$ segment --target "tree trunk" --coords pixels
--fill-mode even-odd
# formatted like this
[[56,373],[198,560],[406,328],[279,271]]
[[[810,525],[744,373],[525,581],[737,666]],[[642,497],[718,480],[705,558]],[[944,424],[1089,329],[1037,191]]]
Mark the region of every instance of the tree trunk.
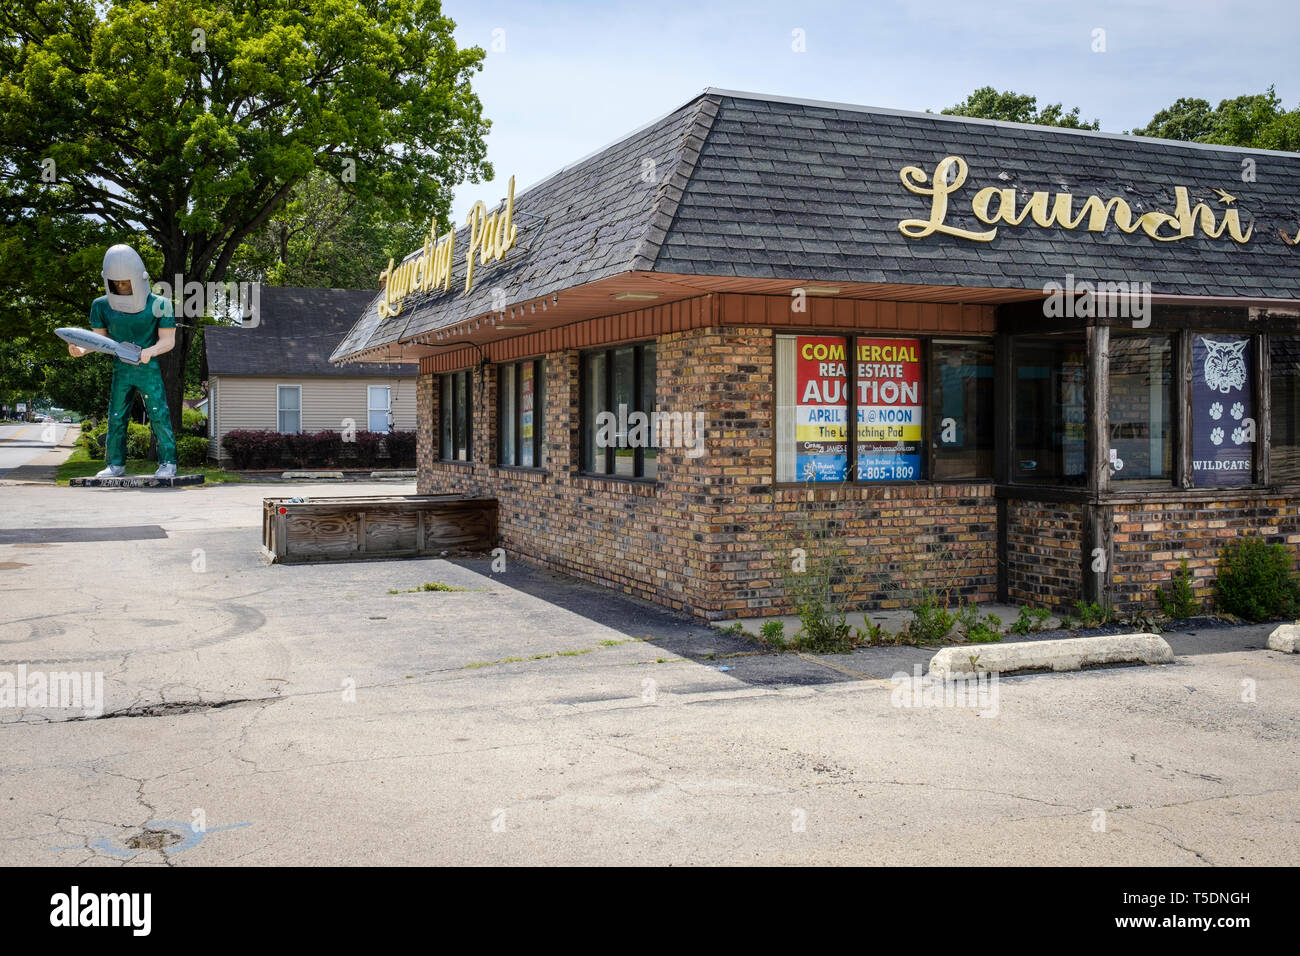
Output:
[[[178,441],[182,435],[182,421],[186,359],[194,337],[194,330],[201,318],[183,315],[185,300],[183,286],[180,290],[173,289],[176,329],[175,345],[171,351],[155,359],[159,364],[163,380],[173,432]],[[186,275],[183,265],[171,261],[165,257],[162,282],[174,283],[178,274],[182,275],[187,283],[193,277]],[[157,459],[156,436],[151,439],[151,450]]]

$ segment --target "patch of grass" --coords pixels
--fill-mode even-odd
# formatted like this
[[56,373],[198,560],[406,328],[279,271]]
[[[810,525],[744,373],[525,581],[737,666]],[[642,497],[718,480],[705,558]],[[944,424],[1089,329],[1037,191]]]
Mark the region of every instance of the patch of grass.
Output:
[[[57,484],[66,486],[71,478],[92,477],[106,466],[101,459],[91,459],[83,447],[78,446],[67,460],[58,467],[56,474]],[[203,474],[206,483],[238,483],[244,481],[241,477],[220,468],[206,465],[182,467],[178,465],[178,474]],[[158,463],[147,459],[137,459],[131,458],[125,464],[125,476],[152,475],[157,469]]]
[[[474,669],[503,664],[526,662],[562,657],[573,657],[588,654],[605,647],[611,647],[623,644],[640,642],[644,639],[635,637],[618,640],[606,640],[599,642],[599,646],[570,650],[535,654],[528,656],[511,656],[496,660],[474,662],[464,665],[464,669]],[[453,588],[450,590],[468,590],[460,588]],[[390,591],[389,593],[408,593],[402,592]]]
[[1196,600],[1192,586],[1192,574],[1185,559],[1181,559],[1179,569],[1174,572],[1169,593],[1162,589],[1157,591],[1157,598],[1161,611],[1172,620],[1183,620],[1195,616],[1199,610],[1199,602]]
[[1096,603],[1084,602],[1080,600],[1075,605],[1078,616],[1078,623],[1083,627],[1093,627],[1107,624],[1112,622],[1114,618],[1111,608],[1102,606]]
[[1045,608],[1031,608],[1027,606],[1021,606],[1018,617],[1008,628],[1009,632],[1021,635],[1026,635],[1043,630],[1051,616],[1051,612]]
[[1002,640],[1002,622],[994,613],[988,613],[980,620],[977,604],[965,603],[960,607],[955,616],[959,629],[969,643],[994,643]]
[[760,629],[760,636],[763,641],[773,646],[781,649],[785,648],[786,644],[784,633],[784,623],[778,620],[772,620],[764,623]]
[[467,592],[472,589],[449,585],[443,582],[426,582],[418,587],[409,589],[388,589],[387,594],[397,594],[427,592]]
[[936,590],[925,584],[917,589],[917,596],[910,606],[912,618],[905,626],[905,632],[911,640],[918,644],[934,644],[940,642],[950,631],[957,620],[956,616],[947,610],[945,598]]
[[985,619],[974,624],[966,633],[966,639],[972,643],[987,643],[1000,642],[1003,638],[1001,631],[1001,620],[995,615],[991,613],[986,615]]
[[906,632],[892,633],[881,624],[867,620],[865,630],[855,628],[855,637],[863,644],[867,646],[897,646],[906,643]]

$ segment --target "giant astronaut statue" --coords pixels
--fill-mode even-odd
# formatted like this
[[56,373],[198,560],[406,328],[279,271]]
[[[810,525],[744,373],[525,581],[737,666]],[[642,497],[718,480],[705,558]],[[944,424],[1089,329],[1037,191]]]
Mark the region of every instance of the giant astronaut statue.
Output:
[[[127,423],[131,405],[131,391],[136,388],[143,396],[157,445],[159,465],[154,477],[169,478],[176,476],[176,445],[161,372],[155,358],[173,349],[175,342],[175,321],[171,302],[151,292],[149,278],[140,256],[129,245],[117,244],[106,250],[102,271],[106,294],[93,301],[89,319],[92,329],[116,341],[134,343],[143,349],[136,365],[114,356],[105,451],[106,467],[95,477],[121,477],[125,471]],[[69,343],[68,351],[74,358],[89,354],[91,350]]]

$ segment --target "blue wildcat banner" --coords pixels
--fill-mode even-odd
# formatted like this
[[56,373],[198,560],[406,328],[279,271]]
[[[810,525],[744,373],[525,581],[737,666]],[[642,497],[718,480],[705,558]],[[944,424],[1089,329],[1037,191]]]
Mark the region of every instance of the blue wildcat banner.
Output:
[[1249,336],[1197,334],[1193,336],[1192,362],[1193,384],[1192,416],[1193,480],[1195,487],[1219,487],[1252,484],[1256,427],[1253,403],[1253,375]]

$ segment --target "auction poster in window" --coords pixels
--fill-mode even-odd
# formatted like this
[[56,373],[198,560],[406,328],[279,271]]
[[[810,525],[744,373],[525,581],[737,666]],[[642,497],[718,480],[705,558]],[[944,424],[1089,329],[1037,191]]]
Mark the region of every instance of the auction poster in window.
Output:
[[846,340],[840,337],[822,336],[798,336],[796,340],[796,478],[800,481],[842,481],[846,479],[847,457],[847,375],[845,361]]
[[[921,477],[922,412],[919,339],[858,339],[857,360],[858,407],[857,411],[858,481],[916,480]],[[796,343],[796,465],[798,481],[844,481],[847,476],[847,430],[848,388],[845,339],[831,336],[798,336]]]
[[520,464],[525,467],[533,467],[533,419],[534,397],[534,362],[527,362],[522,365],[520,372]]
[[1194,334],[1192,351],[1193,394],[1192,398],[1193,482],[1196,487],[1218,487],[1250,484],[1253,479],[1254,446],[1256,433],[1253,404],[1253,379],[1249,336]]
[[858,339],[857,358],[857,426],[858,480],[863,481],[919,480],[922,476],[922,420],[920,339]]

